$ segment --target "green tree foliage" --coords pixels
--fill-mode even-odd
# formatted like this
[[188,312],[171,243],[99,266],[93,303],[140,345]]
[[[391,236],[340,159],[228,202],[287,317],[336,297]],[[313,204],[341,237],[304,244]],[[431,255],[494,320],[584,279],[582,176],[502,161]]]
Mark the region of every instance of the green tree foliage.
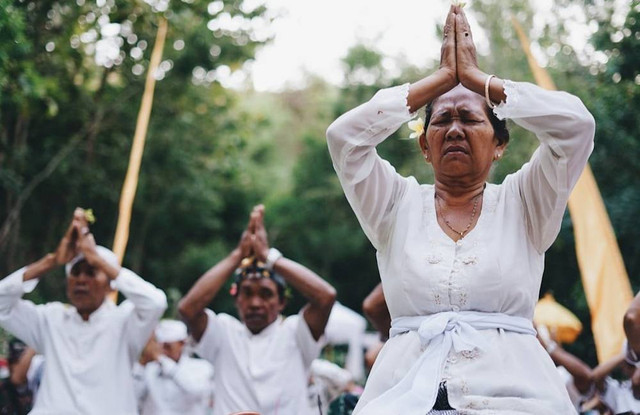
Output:
[[[92,228],[99,242],[110,247],[117,219],[117,208],[146,74],[160,16],[169,20],[169,30],[162,63],[156,75],[156,93],[131,226],[131,234],[125,263],[163,288],[177,287],[183,293],[204,269],[234,246],[251,204],[263,197],[261,189],[252,187],[253,178],[259,174],[260,144],[251,140],[252,132],[265,122],[238,108],[236,95],[220,85],[225,75],[241,67],[270,36],[261,29],[271,21],[263,6],[251,9],[241,0],[205,2],[129,1],[103,0],[66,3],[21,0],[1,1],[0,30],[6,40],[0,48],[0,216],[4,221],[0,228],[0,249],[4,259],[1,271],[5,273],[54,249],[76,205],[93,208],[98,220]],[[63,285],[58,278],[45,279],[38,293],[45,298],[62,298]]]

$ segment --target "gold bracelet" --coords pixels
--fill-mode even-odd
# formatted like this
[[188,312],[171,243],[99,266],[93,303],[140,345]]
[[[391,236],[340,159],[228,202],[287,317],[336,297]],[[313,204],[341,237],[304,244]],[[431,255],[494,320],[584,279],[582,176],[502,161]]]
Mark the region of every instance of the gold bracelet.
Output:
[[491,100],[489,94],[489,88],[491,79],[495,77],[495,75],[491,74],[486,79],[484,87],[485,95],[485,100],[487,104],[491,109],[496,108],[496,106]]

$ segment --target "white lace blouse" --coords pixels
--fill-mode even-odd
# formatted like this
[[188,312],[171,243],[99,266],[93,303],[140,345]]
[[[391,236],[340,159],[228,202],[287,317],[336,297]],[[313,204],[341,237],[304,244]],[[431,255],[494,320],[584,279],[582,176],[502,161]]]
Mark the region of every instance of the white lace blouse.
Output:
[[[378,156],[375,147],[412,117],[407,107],[408,84],[379,91],[372,99],[338,118],[328,129],[327,137],[333,164],[348,199],[365,233],[377,250],[377,262],[391,318],[427,316],[443,312],[472,312],[499,313],[531,320],[539,292],[544,264],[544,253],[556,239],[570,192],[582,171],[592,150],[595,125],[593,118],[578,98],[564,92],[546,91],[532,84],[505,81],[507,100],[494,110],[500,119],[508,118],[536,134],[541,143],[530,160],[517,172],[508,176],[501,185],[487,184],[476,228],[456,243],[437,224],[433,185],[421,185],[412,177],[401,177],[390,164]],[[450,349],[441,370],[440,380],[447,380],[450,404],[464,414],[574,414],[575,410],[549,356],[534,336],[501,329],[477,330],[485,347],[471,351]],[[391,338],[380,353],[355,412],[360,415],[377,414],[375,398],[397,385],[433,342],[423,346],[417,333],[413,331]],[[417,414],[425,414],[430,408],[415,408]]]

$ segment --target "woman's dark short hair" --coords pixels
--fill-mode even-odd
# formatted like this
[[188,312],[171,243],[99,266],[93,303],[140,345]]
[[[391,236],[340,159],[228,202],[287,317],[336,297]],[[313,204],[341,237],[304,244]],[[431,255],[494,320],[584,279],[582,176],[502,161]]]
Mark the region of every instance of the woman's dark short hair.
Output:
[[[510,136],[509,131],[506,124],[506,120],[500,120],[488,106],[484,105],[485,112],[489,119],[494,131],[494,134],[497,140],[499,145],[506,144],[508,143]],[[425,132],[429,124],[432,113],[434,103],[438,100],[436,98],[425,106],[425,124],[424,128]]]

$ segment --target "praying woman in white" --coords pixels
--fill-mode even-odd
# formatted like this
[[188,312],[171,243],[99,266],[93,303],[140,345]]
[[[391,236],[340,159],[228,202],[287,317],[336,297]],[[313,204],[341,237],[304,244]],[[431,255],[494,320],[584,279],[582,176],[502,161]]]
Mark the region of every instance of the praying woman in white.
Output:
[[[376,249],[383,289],[392,319],[391,336],[378,357],[354,415],[487,414],[524,414],[551,415],[576,413],[551,360],[537,339],[531,322],[543,274],[544,254],[557,236],[568,198],[593,149],[594,119],[578,98],[564,92],[546,91],[531,84],[504,80],[485,73],[477,67],[476,52],[467,18],[460,7],[452,6],[446,21],[439,69],[417,82],[381,90],[372,99],[338,118],[327,130],[329,150],[342,187],[364,231]],[[415,115],[416,111],[427,104],[426,127],[417,139],[425,159],[434,169],[435,184],[420,184],[412,177],[401,177],[389,163],[378,156],[375,147]],[[535,134],[541,144],[528,162],[498,185],[487,182],[492,164],[501,158],[508,142],[505,117]]]

